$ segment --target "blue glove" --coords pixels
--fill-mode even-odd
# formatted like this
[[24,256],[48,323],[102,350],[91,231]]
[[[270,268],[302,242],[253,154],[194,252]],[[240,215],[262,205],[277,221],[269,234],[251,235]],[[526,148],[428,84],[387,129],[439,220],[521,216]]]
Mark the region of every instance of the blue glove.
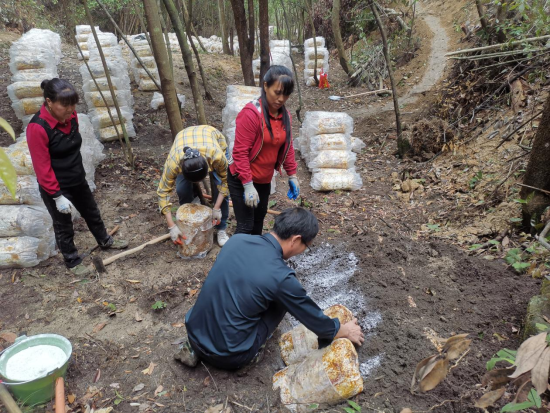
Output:
[[289,177],[289,185],[290,187],[288,191],[287,196],[290,200],[295,200],[299,197],[300,193],[300,188],[298,178],[295,176],[297,175],[293,175]]

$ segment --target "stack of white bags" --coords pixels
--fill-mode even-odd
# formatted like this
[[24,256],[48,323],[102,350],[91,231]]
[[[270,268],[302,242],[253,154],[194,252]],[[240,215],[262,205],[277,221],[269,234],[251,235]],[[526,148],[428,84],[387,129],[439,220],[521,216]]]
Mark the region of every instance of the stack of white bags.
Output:
[[[130,88],[130,80],[128,76],[128,66],[122,55],[122,51],[115,35],[111,33],[98,33],[98,38],[104,54],[117,100],[121,111],[122,119],[119,119],[109,88],[103,65],[101,61],[96,43],[93,36],[88,37],[88,48],[90,55],[88,65],[98,84],[99,91],[86,65],[81,65],[80,70],[83,80],[84,97],[88,107],[88,113],[96,135],[101,142],[109,142],[117,139],[116,127],[122,137],[121,121],[123,121],[129,137],[137,136],[132,123],[133,113],[133,99]],[[114,120],[114,124],[109,115],[108,107]],[[102,92],[106,102],[102,98],[99,90]]]
[[[270,65],[279,65],[287,67],[292,73],[293,70],[292,61],[290,57],[290,42],[287,40],[270,40]],[[260,70],[260,64],[261,66],[260,58],[253,60],[253,70],[256,84],[260,84],[260,78],[259,80]]]
[[[325,112],[317,111],[315,112],[307,112],[301,129],[299,138],[295,140],[295,146],[300,152],[312,174],[311,187],[318,191],[343,190],[357,190],[363,185],[360,175],[355,172],[356,155],[353,151],[352,141],[356,141],[351,135],[353,131],[353,119],[346,113]],[[364,144],[359,140],[355,144],[359,151]]]
[[[307,86],[315,86],[314,74],[314,70],[316,67],[318,79],[321,69],[326,73],[328,73],[329,67],[328,63],[329,57],[329,53],[325,45],[325,39],[322,37],[316,37],[314,38],[306,39],[304,43],[305,57],[304,79]],[[317,54],[315,54],[315,43],[317,50]]]
[[43,92],[39,86],[43,80],[58,77],[57,66],[61,58],[61,41],[59,35],[49,30],[32,29],[11,45],[10,51],[10,69],[12,73],[12,84],[7,87],[8,94],[12,102],[12,107],[17,117],[23,121],[23,127],[25,127],[44,102]]
[[[79,60],[89,60],[88,39],[89,37],[93,37],[91,29],[91,26],[87,25],[78,25],[75,27],[76,33],[75,38],[80,48],[81,52],[79,50],[78,56],[77,56]],[[98,26],[96,26],[95,29],[97,33],[100,33],[100,30]]]
[[226,105],[222,111],[222,117],[223,127],[222,134],[226,137],[230,155],[232,152],[235,138],[236,118],[239,113],[244,107],[248,103],[255,99],[260,97],[261,91],[260,87],[233,85],[229,85],[227,88],[227,92]]

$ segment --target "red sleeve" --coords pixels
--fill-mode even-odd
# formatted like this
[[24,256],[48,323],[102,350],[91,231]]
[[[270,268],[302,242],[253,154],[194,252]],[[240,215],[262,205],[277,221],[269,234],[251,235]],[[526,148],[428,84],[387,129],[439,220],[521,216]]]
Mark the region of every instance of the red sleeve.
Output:
[[41,125],[34,123],[30,123],[27,128],[26,132],[27,142],[34,169],[39,184],[49,195],[56,196],[60,195],[60,187],[53,170],[51,166],[51,160],[49,152],[49,142],[47,134],[43,127]]
[[237,174],[240,181],[244,184],[252,181],[252,174],[250,166],[250,153],[259,134],[261,125],[260,119],[254,107],[250,108],[245,106],[240,112],[236,119],[236,123],[235,140],[232,154],[234,165],[234,169]]
[[[293,175],[297,173],[297,164],[295,158],[295,153],[293,144],[293,140],[292,131],[291,132],[290,146],[287,155],[283,164],[283,168],[284,168],[288,176]],[[292,124],[292,118],[289,112],[290,124],[291,126]]]

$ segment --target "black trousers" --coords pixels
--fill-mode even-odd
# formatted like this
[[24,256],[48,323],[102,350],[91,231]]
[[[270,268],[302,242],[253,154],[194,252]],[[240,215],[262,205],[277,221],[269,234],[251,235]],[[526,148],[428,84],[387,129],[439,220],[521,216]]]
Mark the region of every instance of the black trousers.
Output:
[[[62,188],[62,193],[76,208],[86,222],[88,227],[100,246],[106,247],[113,243],[112,238],[107,233],[98,208],[92,193],[86,181],[78,185],[66,188]],[[74,243],[74,231],[71,214],[64,214],[58,211],[53,197],[39,186],[40,193],[46,207],[53,221],[53,227],[57,245],[63,256],[65,263],[68,268],[72,268],[83,262]]]
[[235,234],[243,233],[247,234],[258,235],[262,234],[264,219],[267,213],[271,184],[253,184],[257,191],[259,196],[259,205],[255,208],[251,208],[246,205],[244,199],[244,187],[241,181],[228,172],[227,180],[234,211],[236,217],[237,223]]
[[287,311],[284,307],[276,303],[272,303],[263,315],[259,322],[257,334],[253,345],[248,351],[228,356],[221,356],[212,354],[201,348],[200,344],[196,343],[189,338],[189,343],[199,358],[207,362],[217,368],[227,370],[237,370],[249,364],[263,347],[265,347],[266,342],[273,334],[275,330],[282,320]]

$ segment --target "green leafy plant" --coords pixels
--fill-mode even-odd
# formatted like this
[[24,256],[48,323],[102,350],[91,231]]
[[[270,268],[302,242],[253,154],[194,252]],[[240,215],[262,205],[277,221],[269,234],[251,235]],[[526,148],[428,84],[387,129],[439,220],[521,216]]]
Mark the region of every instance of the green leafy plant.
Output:
[[159,310],[163,309],[167,307],[167,303],[160,300],[157,300],[152,306],[151,308],[154,310]]
[[441,230],[439,224],[427,224],[428,229],[430,229],[432,231],[439,232]]
[[520,273],[524,271],[529,268],[531,264],[523,261],[523,255],[522,251],[518,248],[513,248],[508,251],[505,259],[507,263],[513,267],[516,271]]
[[504,406],[501,410],[502,413],[507,412],[514,412],[523,410],[528,409],[532,407],[541,408],[542,406],[542,401],[540,397],[535,389],[531,389],[529,393],[526,401],[521,403],[509,403]]
[[500,350],[487,362],[486,367],[488,371],[492,370],[495,366],[497,362],[504,361],[510,363],[512,366],[516,360],[517,351],[504,348]]
[[470,180],[469,183],[469,187],[472,189],[474,189],[477,184],[483,179],[483,173],[482,171],[478,171]]
[[528,204],[533,198],[535,194],[534,191],[528,195],[526,199],[514,199],[514,203],[515,202],[522,204]]
[[347,403],[352,407],[345,407],[343,408],[346,413],[352,413],[361,412],[361,407],[356,403],[350,400],[347,400]]
[[[2,148],[0,148],[0,179],[2,180],[14,199],[15,199],[16,195],[17,175],[15,169],[10,160]],[[15,134],[13,129],[6,120],[0,117],[0,127],[6,131],[12,138],[15,142]]]
[[124,397],[116,390],[115,391],[116,397],[113,403],[116,405],[119,405],[123,400],[124,402]]
[[113,312],[117,310],[115,309],[117,309],[115,304],[113,303],[109,303],[107,306],[108,309]]

